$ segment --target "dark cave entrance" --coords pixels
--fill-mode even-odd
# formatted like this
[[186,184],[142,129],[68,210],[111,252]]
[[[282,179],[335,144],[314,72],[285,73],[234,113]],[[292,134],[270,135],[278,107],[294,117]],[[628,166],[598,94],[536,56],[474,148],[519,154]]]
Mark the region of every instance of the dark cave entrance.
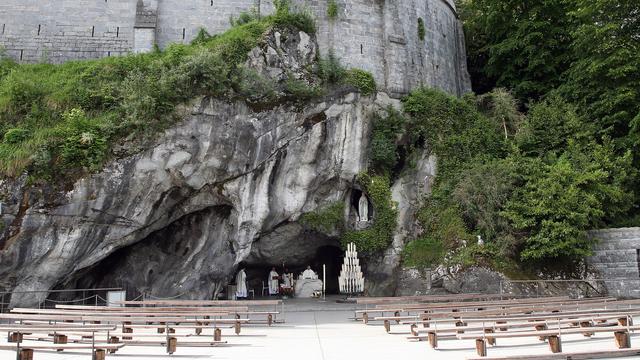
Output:
[[318,269],[319,277],[322,278],[322,265],[326,264],[326,282],[325,286],[326,290],[326,294],[338,294],[339,292],[338,279],[343,261],[344,254],[341,248],[333,246],[324,246],[317,249],[316,253],[315,262],[311,265],[313,269]]
[[[280,276],[286,271],[293,273],[295,280],[309,265],[317,274],[319,279],[322,280],[323,264],[326,266],[326,294],[339,294],[338,278],[343,262],[344,253],[340,247],[336,245],[323,245],[312,250],[304,259],[300,258],[292,259],[277,264],[261,263],[250,263],[244,262],[240,264],[239,269],[244,268],[247,275],[247,285],[249,290],[253,290],[257,298],[263,295],[263,286],[268,286],[267,282],[269,273],[274,266]],[[268,296],[268,290],[264,290],[264,296]],[[235,285],[235,277],[231,282]]]

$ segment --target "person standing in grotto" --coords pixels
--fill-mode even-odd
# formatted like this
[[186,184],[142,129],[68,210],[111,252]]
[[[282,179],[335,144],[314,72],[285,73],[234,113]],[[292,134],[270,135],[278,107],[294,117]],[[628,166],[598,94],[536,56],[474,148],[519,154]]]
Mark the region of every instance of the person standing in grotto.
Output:
[[275,267],[272,267],[271,271],[270,271],[268,279],[269,289],[269,294],[272,295],[276,295],[278,294],[279,286],[279,275],[276,270]]

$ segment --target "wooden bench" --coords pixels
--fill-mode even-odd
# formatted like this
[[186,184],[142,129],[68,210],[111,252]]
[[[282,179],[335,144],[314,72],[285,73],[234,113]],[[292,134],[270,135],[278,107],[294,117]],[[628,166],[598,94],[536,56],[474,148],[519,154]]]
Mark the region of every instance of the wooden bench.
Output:
[[573,329],[552,329],[537,331],[495,333],[463,334],[458,334],[457,338],[462,340],[469,339],[474,339],[476,343],[476,349],[478,356],[484,357],[487,353],[486,347],[487,339],[507,338],[528,337],[537,337],[535,338],[545,337],[549,344],[550,349],[552,353],[558,353],[562,352],[561,335],[572,334],[578,334],[586,332],[592,333],[611,332],[613,333],[617,348],[630,348],[630,331],[640,330],[640,326],[615,326],[613,327],[584,327]]
[[[358,314],[362,314],[362,318],[367,324],[371,313],[382,313],[393,312],[395,317],[399,317],[401,312],[415,313],[417,317],[420,313],[429,313],[447,309],[451,311],[473,311],[493,309],[503,309],[527,306],[533,308],[547,307],[551,305],[556,305],[561,308],[566,307],[572,307],[587,306],[590,304],[598,304],[598,306],[604,306],[610,302],[615,301],[615,298],[604,298],[577,300],[572,300],[566,297],[559,298],[533,299],[480,302],[467,302],[447,303],[425,304],[401,304],[400,306],[386,305],[372,309],[360,310],[355,311],[355,318],[358,319]],[[634,300],[634,304],[640,304],[640,301]]]
[[0,344],[0,350],[5,350],[16,351],[16,360],[33,360],[34,356],[33,355],[34,351],[51,351],[74,350],[90,349],[92,352],[92,359],[97,360],[105,360],[106,352],[110,351],[114,352],[122,348],[125,344],[61,344],[57,345],[53,344],[24,344],[19,343],[15,344]]
[[595,351],[577,352],[573,352],[558,354],[532,355],[516,355],[508,356],[486,357],[475,357],[467,358],[467,360],[577,360],[600,359],[604,359],[625,357],[640,356],[640,349],[619,349],[615,350]]

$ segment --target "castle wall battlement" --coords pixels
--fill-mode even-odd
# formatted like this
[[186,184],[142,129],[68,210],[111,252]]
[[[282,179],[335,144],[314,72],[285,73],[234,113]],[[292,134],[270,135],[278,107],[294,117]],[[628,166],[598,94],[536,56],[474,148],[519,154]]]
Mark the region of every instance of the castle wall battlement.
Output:
[[[222,32],[230,27],[230,17],[255,8],[263,15],[273,13],[273,0],[19,0],[3,0],[0,4],[0,45],[11,58],[23,63],[46,62],[59,63],[71,60],[99,58],[149,50],[154,43],[163,48],[172,43],[189,43],[202,27],[213,34]],[[331,48],[345,66],[361,68],[373,74],[380,88],[392,94],[401,95],[420,85],[436,87],[457,95],[470,91],[469,76],[467,72],[463,33],[452,0],[337,0],[339,11],[337,19],[330,19],[327,14],[328,0],[291,0],[295,6],[314,15],[318,29],[317,36],[321,54],[326,55]],[[424,40],[418,37],[418,18],[423,19],[426,29]]]

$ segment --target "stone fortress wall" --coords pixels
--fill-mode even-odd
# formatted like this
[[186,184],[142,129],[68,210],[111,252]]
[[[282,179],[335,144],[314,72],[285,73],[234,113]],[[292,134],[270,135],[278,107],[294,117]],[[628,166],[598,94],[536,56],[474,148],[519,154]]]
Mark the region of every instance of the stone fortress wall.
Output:
[[590,236],[598,240],[597,244],[594,248],[594,254],[586,261],[599,272],[602,279],[608,279],[604,284],[608,291],[610,296],[615,296],[629,298],[640,298],[640,227],[634,227],[632,228],[625,228],[598,230],[590,232]]
[[[8,56],[21,62],[28,63],[45,61],[55,63],[79,59],[91,59],[150,50],[155,42],[162,48],[171,43],[188,43],[196,36],[200,28],[205,28],[211,35],[229,29],[231,17],[255,8],[263,15],[271,13],[274,9],[272,0],[1,0],[0,5],[0,45]],[[339,11],[338,17],[332,21],[327,15],[328,0],[291,0],[300,10],[312,12],[317,21],[319,45],[324,56],[332,49],[345,66],[361,68],[372,73],[380,87],[393,95],[402,95],[420,85],[438,87],[450,93],[459,95],[471,90],[467,69],[463,33],[452,0],[337,0]],[[418,17],[423,19],[426,32],[424,40],[418,37]]]

